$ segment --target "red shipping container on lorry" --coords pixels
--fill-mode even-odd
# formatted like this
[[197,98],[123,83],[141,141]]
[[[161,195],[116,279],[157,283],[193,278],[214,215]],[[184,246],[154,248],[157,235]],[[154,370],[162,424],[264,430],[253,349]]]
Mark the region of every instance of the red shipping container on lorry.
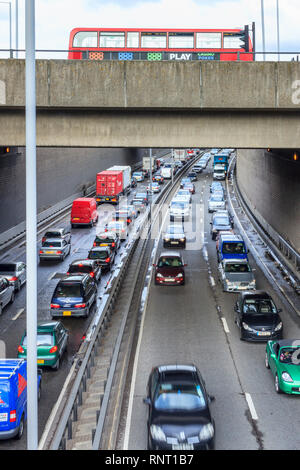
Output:
[[105,202],[118,204],[119,196],[123,194],[124,189],[123,180],[123,171],[118,171],[106,170],[97,174],[96,179],[96,201],[99,203]]

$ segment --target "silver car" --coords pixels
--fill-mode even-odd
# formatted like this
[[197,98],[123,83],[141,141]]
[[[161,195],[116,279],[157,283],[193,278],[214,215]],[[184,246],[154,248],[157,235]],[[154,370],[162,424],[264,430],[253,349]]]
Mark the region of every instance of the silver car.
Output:
[[247,290],[256,290],[256,281],[253,273],[248,261],[240,259],[223,259],[219,265],[219,277],[222,284],[224,292],[235,292]]
[[14,292],[14,288],[9,282],[6,277],[1,276],[0,279],[0,314],[2,314],[2,312],[6,305],[10,304],[8,303],[13,303],[15,296]]
[[55,259],[53,260],[64,260],[66,256],[70,253],[71,249],[71,243],[64,239],[59,239],[46,239],[41,246],[39,252],[39,261]]
[[14,262],[12,263],[1,263],[0,266],[0,276],[2,276],[6,277],[9,282],[14,288],[15,292],[20,290],[22,285],[26,282],[26,264],[22,262]]
[[209,213],[214,212],[218,210],[222,210],[225,209],[226,205],[223,195],[219,193],[220,194],[217,194],[213,193],[210,197],[208,203],[208,211]]
[[190,214],[190,204],[187,202],[183,201],[179,201],[174,198],[171,202],[169,214],[170,214],[170,221],[174,221],[178,219],[183,221],[185,220],[189,220]]

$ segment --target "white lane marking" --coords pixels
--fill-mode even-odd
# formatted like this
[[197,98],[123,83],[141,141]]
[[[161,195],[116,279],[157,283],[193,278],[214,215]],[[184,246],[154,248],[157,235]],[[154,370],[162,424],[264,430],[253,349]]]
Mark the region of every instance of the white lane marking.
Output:
[[249,393],[245,393],[245,397],[251,414],[253,420],[258,420],[258,417],[253,403],[251,395]]
[[221,321],[222,321],[225,333],[228,333],[226,334],[230,333],[230,330],[229,330],[227,322],[225,318],[223,317],[221,317]]
[[215,285],[215,282],[214,277],[210,275],[210,282],[212,287],[216,286]]
[[18,319],[25,310],[25,308],[22,308],[18,310],[16,314],[12,319],[14,321]]
[[52,273],[50,277],[49,276],[48,281],[52,280],[56,274],[56,272]]

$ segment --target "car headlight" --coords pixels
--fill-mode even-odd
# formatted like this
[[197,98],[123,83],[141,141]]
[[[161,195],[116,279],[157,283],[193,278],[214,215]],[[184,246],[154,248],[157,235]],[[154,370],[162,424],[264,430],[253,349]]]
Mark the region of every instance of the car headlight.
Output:
[[163,277],[162,274],[158,273],[157,272],[157,276],[158,278],[162,278]]
[[256,282],[256,280],[254,279],[249,283],[251,286],[255,286]]
[[281,330],[283,325],[282,322],[279,322],[277,326],[276,326],[274,331],[278,331]]
[[166,437],[165,434],[161,428],[162,427],[160,427],[156,425],[151,425],[150,428],[150,432],[153,439],[157,441],[166,441]]
[[185,238],[180,238],[180,241],[183,242],[185,241]]
[[242,322],[242,325],[245,330],[252,332],[256,331],[250,327],[249,328],[249,324],[248,326],[245,322]]
[[171,239],[166,237],[163,239],[167,242],[171,241],[169,240]]
[[183,276],[183,275],[184,274],[180,273],[175,277],[180,278],[184,277]]
[[284,371],[282,374],[282,379],[286,382],[293,382],[293,380],[288,372]]
[[199,440],[201,441],[205,441],[212,438],[214,434],[214,429],[212,424],[210,422],[202,427],[199,433]]

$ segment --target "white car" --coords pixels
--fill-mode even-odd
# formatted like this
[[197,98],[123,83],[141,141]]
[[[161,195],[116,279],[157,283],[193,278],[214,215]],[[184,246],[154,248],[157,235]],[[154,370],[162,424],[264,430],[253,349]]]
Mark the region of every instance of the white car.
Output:
[[173,221],[178,219],[183,221],[184,220],[189,220],[190,214],[190,205],[187,201],[183,201],[173,200],[170,204],[170,221]]
[[[159,193],[161,190],[160,185],[157,183],[153,182],[152,185],[152,192],[155,193]],[[150,185],[148,185],[147,188],[147,192],[150,193]]]

